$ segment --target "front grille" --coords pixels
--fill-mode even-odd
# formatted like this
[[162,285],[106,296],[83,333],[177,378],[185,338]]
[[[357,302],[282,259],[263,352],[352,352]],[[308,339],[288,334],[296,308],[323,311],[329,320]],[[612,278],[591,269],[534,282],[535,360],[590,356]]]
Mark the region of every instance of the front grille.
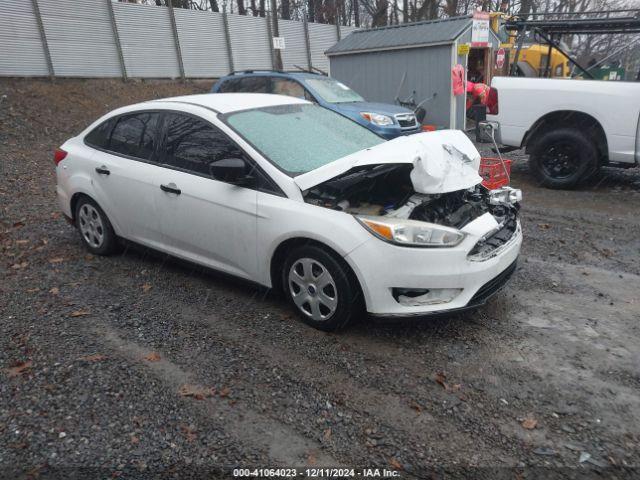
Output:
[[518,227],[517,217],[514,213],[506,221],[502,228],[486,239],[478,241],[468,256],[471,257],[488,258],[497,249],[505,244],[512,238]]
[[411,128],[417,126],[417,123],[415,115],[411,114],[399,114],[395,116],[395,117],[399,124],[401,128]]

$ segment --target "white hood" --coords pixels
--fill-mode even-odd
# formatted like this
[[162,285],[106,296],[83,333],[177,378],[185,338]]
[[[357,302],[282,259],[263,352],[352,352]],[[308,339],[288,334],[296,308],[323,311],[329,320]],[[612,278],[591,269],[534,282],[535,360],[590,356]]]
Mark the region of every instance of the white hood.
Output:
[[352,154],[294,178],[295,183],[304,191],[357,167],[366,165],[411,163],[415,167],[410,173],[415,192],[429,194],[443,193],[470,188],[482,181],[478,173],[480,162],[480,154],[467,136],[460,130],[443,130],[434,132],[428,132],[400,137]]

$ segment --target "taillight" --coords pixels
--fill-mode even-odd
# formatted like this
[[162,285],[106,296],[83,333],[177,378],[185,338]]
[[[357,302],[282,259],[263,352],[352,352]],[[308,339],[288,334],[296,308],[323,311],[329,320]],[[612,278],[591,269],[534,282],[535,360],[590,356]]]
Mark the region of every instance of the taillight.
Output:
[[492,115],[497,115],[499,110],[498,107],[498,91],[496,88],[490,87],[487,100],[487,112]]
[[54,155],[54,162],[56,166],[66,157],[68,153],[61,149],[59,148],[55,150]]

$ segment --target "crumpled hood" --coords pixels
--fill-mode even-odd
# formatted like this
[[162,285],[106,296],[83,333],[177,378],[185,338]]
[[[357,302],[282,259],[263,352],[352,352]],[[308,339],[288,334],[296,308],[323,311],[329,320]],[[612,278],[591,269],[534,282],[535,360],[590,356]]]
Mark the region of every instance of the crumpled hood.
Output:
[[427,194],[445,193],[470,188],[481,182],[482,178],[478,173],[481,156],[471,141],[461,130],[443,130],[434,132],[426,132],[397,138],[349,155],[314,170],[295,177],[294,182],[304,191],[342,174],[356,167],[381,164],[413,164],[414,168],[410,173],[415,192]]

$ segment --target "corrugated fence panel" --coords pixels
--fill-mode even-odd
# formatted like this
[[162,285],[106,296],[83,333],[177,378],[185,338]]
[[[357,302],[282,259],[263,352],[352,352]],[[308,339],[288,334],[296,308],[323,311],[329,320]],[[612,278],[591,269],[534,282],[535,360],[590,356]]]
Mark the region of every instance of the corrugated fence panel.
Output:
[[272,65],[271,52],[270,48],[271,40],[268,35],[266,18],[262,17],[243,16],[229,14],[228,19],[233,54],[234,68],[236,71],[248,69],[271,69]]
[[41,13],[54,68],[55,74],[59,76],[104,77],[116,77],[122,74],[109,15],[108,6],[105,0],[38,0]]
[[180,76],[179,66],[168,8],[152,6],[118,3],[114,3],[113,6],[119,34],[122,45],[124,59],[128,75],[132,77],[162,78],[163,77],[176,78]]
[[49,74],[44,50],[42,45],[41,38],[31,0],[0,1],[0,76],[45,76]]
[[309,31],[312,66],[328,73],[329,67],[328,57],[323,53],[338,41],[337,34],[337,30],[335,25],[312,23],[308,24]]
[[286,20],[279,20],[278,24],[280,36],[285,37],[285,48],[282,52],[283,70],[297,70],[297,67],[304,69],[308,68],[304,28],[304,24],[301,22]]
[[226,42],[222,14],[218,13],[179,9],[174,9],[186,77],[218,77],[226,75],[230,70],[227,57]]

